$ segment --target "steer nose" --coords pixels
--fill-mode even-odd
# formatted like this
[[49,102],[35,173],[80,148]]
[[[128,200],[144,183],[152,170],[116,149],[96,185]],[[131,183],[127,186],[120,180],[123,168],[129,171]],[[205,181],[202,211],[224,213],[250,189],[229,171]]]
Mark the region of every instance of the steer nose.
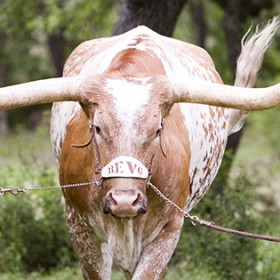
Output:
[[135,216],[140,213],[144,214],[147,210],[147,200],[145,195],[139,191],[135,190],[129,190],[125,191],[121,190],[110,190],[106,195],[104,201],[104,209],[103,209],[105,214],[111,213],[114,215],[121,217],[130,217]]

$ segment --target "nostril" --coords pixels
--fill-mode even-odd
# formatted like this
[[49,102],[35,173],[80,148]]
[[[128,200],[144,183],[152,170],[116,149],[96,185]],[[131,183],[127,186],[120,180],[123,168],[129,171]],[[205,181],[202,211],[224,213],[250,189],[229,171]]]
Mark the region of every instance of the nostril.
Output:
[[112,212],[111,208],[110,208],[106,206],[103,208],[103,210],[104,214],[108,214],[112,213]]
[[109,214],[113,212],[112,211],[110,207],[110,203],[107,202],[109,201],[105,201],[103,209],[103,213],[105,214]]
[[109,193],[108,202],[111,203],[113,205],[117,206],[117,204],[118,204],[116,200],[114,199],[113,194],[112,192]]
[[140,214],[145,214],[147,212],[147,208],[144,206],[143,206],[139,208],[137,212]]
[[137,198],[133,201],[132,206],[137,206],[137,203],[138,205],[141,201],[141,197],[139,193],[138,192]]

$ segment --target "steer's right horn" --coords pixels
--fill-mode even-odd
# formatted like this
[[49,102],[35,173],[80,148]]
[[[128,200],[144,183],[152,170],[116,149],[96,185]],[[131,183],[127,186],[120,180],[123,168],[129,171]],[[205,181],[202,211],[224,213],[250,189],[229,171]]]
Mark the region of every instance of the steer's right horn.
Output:
[[80,101],[80,87],[83,79],[76,77],[64,77],[62,78],[54,78],[36,81],[0,88],[0,110],[6,110],[21,107],[39,104],[49,103],[61,101]]

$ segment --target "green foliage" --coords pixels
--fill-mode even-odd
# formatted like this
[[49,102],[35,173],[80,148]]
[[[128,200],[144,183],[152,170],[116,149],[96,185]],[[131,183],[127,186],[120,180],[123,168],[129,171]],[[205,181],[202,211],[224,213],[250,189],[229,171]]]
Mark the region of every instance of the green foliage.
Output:
[[[117,10],[114,6],[118,3],[112,0],[94,1],[81,0],[77,1],[45,0],[36,1],[14,0],[2,0],[0,6],[0,82],[5,85],[14,84],[51,77],[57,74],[57,70],[51,55],[50,49],[57,50],[57,56],[62,64],[77,45],[86,40],[103,36],[108,36],[112,34],[113,24],[116,19]],[[35,110],[33,107],[12,110],[8,112],[9,128],[13,128],[16,123],[21,123],[26,125],[31,112]],[[42,105],[36,108],[37,112],[47,107]],[[55,42],[55,46],[51,47],[51,42]]]
[[[256,240],[241,238],[236,236],[218,232],[199,226],[194,226],[187,221],[184,227],[184,231],[175,256],[178,260],[186,259],[190,271],[197,267],[211,274],[215,273],[220,276],[215,279],[256,279],[257,271],[258,256],[257,252],[258,244]],[[255,208],[257,199],[253,192],[254,188],[252,182],[243,174],[239,175],[232,183],[225,179],[229,177],[221,171],[215,182],[211,187],[207,194],[196,207],[191,214],[196,215],[201,218],[210,221],[214,221],[216,224],[243,231],[259,232],[263,230],[262,223],[256,213]]]
[[[10,271],[14,272],[40,270],[47,271],[52,268],[72,264],[75,260],[74,255],[68,237],[66,228],[60,191],[37,191],[13,196],[7,193],[1,197],[0,210],[0,248],[1,252],[0,259],[0,272],[6,272]],[[6,162],[0,169],[0,187],[17,186],[21,188],[35,186],[50,186],[57,185],[57,181],[53,166],[49,166],[49,164],[39,164],[31,148],[26,152],[30,152],[31,156],[19,155],[17,164]],[[20,138],[24,138],[22,133]],[[37,136],[40,136],[38,132]]]
[[[184,41],[196,44],[200,44],[199,35],[199,28],[203,29],[205,33],[205,46],[203,46],[210,54],[214,62],[218,72],[226,84],[232,84],[234,79],[234,74],[230,71],[228,54],[230,51],[226,44],[225,33],[223,27],[227,16],[223,8],[221,8],[227,1],[215,1],[193,0],[188,4],[186,4],[178,20],[174,33],[174,37]],[[279,36],[276,35],[273,43],[269,48],[264,58],[263,69],[260,74],[259,81],[257,82],[259,87],[264,86],[268,86],[279,82],[280,78],[280,74],[279,47],[280,43]],[[274,16],[279,15],[279,3],[274,2],[274,8],[268,9],[264,9],[257,18],[249,17],[244,23],[242,28],[244,36],[252,25],[252,31],[253,33],[257,24],[265,23]],[[205,22],[205,26],[198,26],[195,22],[194,10],[192,8],[193,5],[198,5],[202,9],[201,13]],[[204,25],[201,21],[199,24]]]
[[180,262],[175,265],[169,265],[168,273],[167,274],[165,280],[219,280],[219,277],[217,273],[213,271],[209,271],[206,266],[204,267],[203,267],[199,265],[195,266],[191,266],[189,262],[185,260],[186,261],[182,260]]
[[76,46],[83,41],[102,36],[107,36],[111,35],[117,11],[115,7],[116,1],[111,0],[97,1],[92,1],[82,0],[76,1],[44,0],[36,1],[14,0],[3,0],[0,6],[0,62],[4,67],[6,73],[5,78],[5,84],[19,83],[29,80],[40,79],[54,75],[54,66],[50,58],[48,46],[48,37],[62,33],[65,41],[65,59]]
[[[61,202],[61,195],[57,192],[45,191],[47,192],[38,195],[28,194],[16,197],[6,194],[0,206],[1,215],[0,218],[0,246],[1,250],[0,267],[0,271],[19,271],[48,270],[53,267],[62,266],[71,264],[74,260],[72,249],[67,237],[67,231],[63,214],[63,208]],[[41,175],[46,176],[46,173]]]
[[64,269],[54,270],[48,273],[36,272],[28,273],[4,273],[0,275],[1,280],[27,280],[25,279],[32,280],[79,280],[83,280],[82,274],[81,273],[79,267],[73,266],[75,267],[65,267]]

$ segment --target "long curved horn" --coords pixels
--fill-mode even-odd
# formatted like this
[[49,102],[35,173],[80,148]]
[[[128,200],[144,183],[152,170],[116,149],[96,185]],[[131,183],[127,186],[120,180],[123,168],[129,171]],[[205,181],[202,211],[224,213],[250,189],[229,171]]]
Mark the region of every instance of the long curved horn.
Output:
[[[260,70],[264,54],[271,43],[272,39],[280,25],[280,17],[275,17],[264,26],[257,26],[255,34],[248,40],[247,39],[249,31],[244,37],[242,43],[242,51],[237,64],[237,71],[236,75],[235,86],[226,86],[226,85],[200,81],[186,81],[170,82],[174,92],[174,102],[185,102],[206,104],[246,110],[261,110],[275,107],[280,105],[280,84],[271,87],[259,89],[252,89],[247,87],[252,87],[255,83],[258,71]],[[236,112],[237,118],[240,113]]]
[[246,88],[214,83],[203,81],[187,81],[180,83],[171,83],[173,91],[171,103],[183,102],[204,104],[246,110],[262,110],[272,108],[280,105],[280,83],[270,87],[264,88]]
[[73,77],[65,77],[63,78],[54,78],[36,81],[0,88],[0,110],[4,110],[33,105],[39,104],[50,103],[60,101],[80,101],[80,88],[82,80],[81,78]]

